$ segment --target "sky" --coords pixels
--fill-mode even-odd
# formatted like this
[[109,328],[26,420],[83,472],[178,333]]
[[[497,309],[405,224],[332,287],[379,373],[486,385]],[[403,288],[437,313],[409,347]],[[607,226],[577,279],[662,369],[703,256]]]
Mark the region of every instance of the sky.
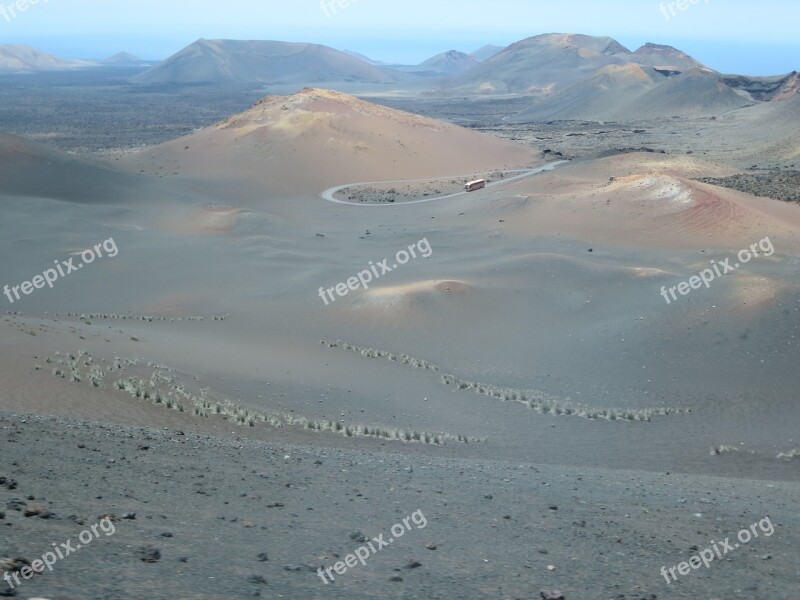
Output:
[[354,51],[388,63],[416,64],[440,52],[452,49],[470,52],[488,43],[503,46],[537,34],[556,32],[611,36],[632,50],[647,42],[667,44],[683,50],[710,67],[723,72],[751,75],[773,75],[800,69],[800,0],[674,0],[670,2],[654,0],[225,0],[37,0],[0,0],[0,43],[23,43],[66,58],[103,58],[124,50],[149,60],[162,60],[199,38],[258,39],[312,42]]

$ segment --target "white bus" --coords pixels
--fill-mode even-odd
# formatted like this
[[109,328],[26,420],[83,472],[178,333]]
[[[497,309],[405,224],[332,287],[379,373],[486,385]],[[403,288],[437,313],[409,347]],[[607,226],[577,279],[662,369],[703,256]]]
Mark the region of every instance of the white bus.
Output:
[[478,179],[465,184],[465,191],[470,192],[481,189],[485,188],[487,182],[486,179]]

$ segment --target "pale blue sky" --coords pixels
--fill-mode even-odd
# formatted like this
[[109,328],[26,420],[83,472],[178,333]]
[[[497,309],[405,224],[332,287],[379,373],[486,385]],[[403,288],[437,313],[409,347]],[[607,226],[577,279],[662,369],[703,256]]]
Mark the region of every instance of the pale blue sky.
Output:
[[[747,74],[777,74],[800,68],[800,0],[695,0],[686,0],[685,11],[674,5],[675,16],[665,17],[657,0],[351,0],[348,7],[323,10],[319,0],[160,0],[41,0],[9,21],[0,14],[0,43],[25,43],[66,57],[99,58],[124,50],[148,59],[163,59],[198,38],[269,39],[323,43],[341,49],[356,50],[381,61],[417,63],[438,52],[451,49],[470,51],[487,43],[503,45],[540,33],[563,32],[609,35],[632,49],[648,41],[676,46],[717,70]],[[0,0],[0,5],[11,6],[18,0]]]

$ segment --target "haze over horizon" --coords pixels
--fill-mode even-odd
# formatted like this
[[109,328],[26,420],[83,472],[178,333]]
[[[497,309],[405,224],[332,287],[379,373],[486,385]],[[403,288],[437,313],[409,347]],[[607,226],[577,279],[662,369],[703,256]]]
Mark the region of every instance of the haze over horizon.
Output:
[[[500,0],[490,5],[469,0],[461,3],[463,11],[442,5],[430,7],[420,0],[408,0],[402,3],[382,3],[377,0],[353,0],[344,8],[310,0],[294,3],[259,3],[254,0],[240,0],[227,4],[224,12],[211,2],[178,0],[168,6],[148,0],[129,5],[116,5],[97,12],[91,0],[63,0],[27,6],[27,10],[12,17],[0,16],[0,43],[26,44],[66,58],[103,58],[124,50],[149,60],[163,60],[199,38],[251,39],[311,42],[354,51],[387,63],[417,64],[436,54],[453,48],[468,53],[488,43],[503,46],[538,34],[556,32],[611,36],[632,50],[647,42],[671,45],[690,54],[708,66],[722,72],[755,75],[775,75],[798,69],[800,46],[793,25],[800,17],[800,5],[786,1],[759,3],[731,0],[724,5],[713,0],[691,4],[684,10],[654,1],[645,3],[629,0],[600,4],[584,0],[571,0],[557,5],[535,6],[520,0]],[[208,24],[208,15],[213,14],[214,24]]]

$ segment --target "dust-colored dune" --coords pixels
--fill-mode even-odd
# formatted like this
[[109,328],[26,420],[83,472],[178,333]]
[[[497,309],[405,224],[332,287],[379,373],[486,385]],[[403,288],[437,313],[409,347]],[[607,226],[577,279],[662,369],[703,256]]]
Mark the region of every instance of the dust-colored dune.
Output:
[[531,200],[504,212],[510,230],[522,233],[557,231],[568,232],[589,241],[628,245],[701,248],[713,245],[736,249],[747,246],[762,237],[765,232],[790,238],[800,233],[800,214],[790,206],[778,201],[754,197],[732,190],[693,181],[694,174],[700,169],[723,171],[728,169],[685,157],[678,160],[651,157],[643,154],[629,154],[586,163],[577,163],[540,177],[535,181],[524,181],[514,184],[514,191],[529,195]]
[[111,204],[131,200],[135,195],[135,190],[141,190],[142,184],[128,174],[85,160],[74,157],[45,145],[6,134],[0,133],[0,194],[24,196],[33,196],[80,203]]
[[360,312],[364,311],[383,312],[390,316],[409,318],[402,313],[411,309],[415,305],[440,301],[447,296],[464,294],[468,292],[471,286],[466,282],[453,280],[428,280],[399,285],[376,287],[369,290],[355,300],[352,304],[353,309]]
[[372,104],[338,92],[307,88],[292,96],[268,96],[246,111],[206,129],[128,157],[118,163],[132,170],[154,174],[171,173],[203,179],[256,184],[258,189],[278,195],[316,194],[326,188],[338,184],[395,179],[409,179],[466,174],[479,170],[531,165],[541,163],[535,150],[450,124]]

